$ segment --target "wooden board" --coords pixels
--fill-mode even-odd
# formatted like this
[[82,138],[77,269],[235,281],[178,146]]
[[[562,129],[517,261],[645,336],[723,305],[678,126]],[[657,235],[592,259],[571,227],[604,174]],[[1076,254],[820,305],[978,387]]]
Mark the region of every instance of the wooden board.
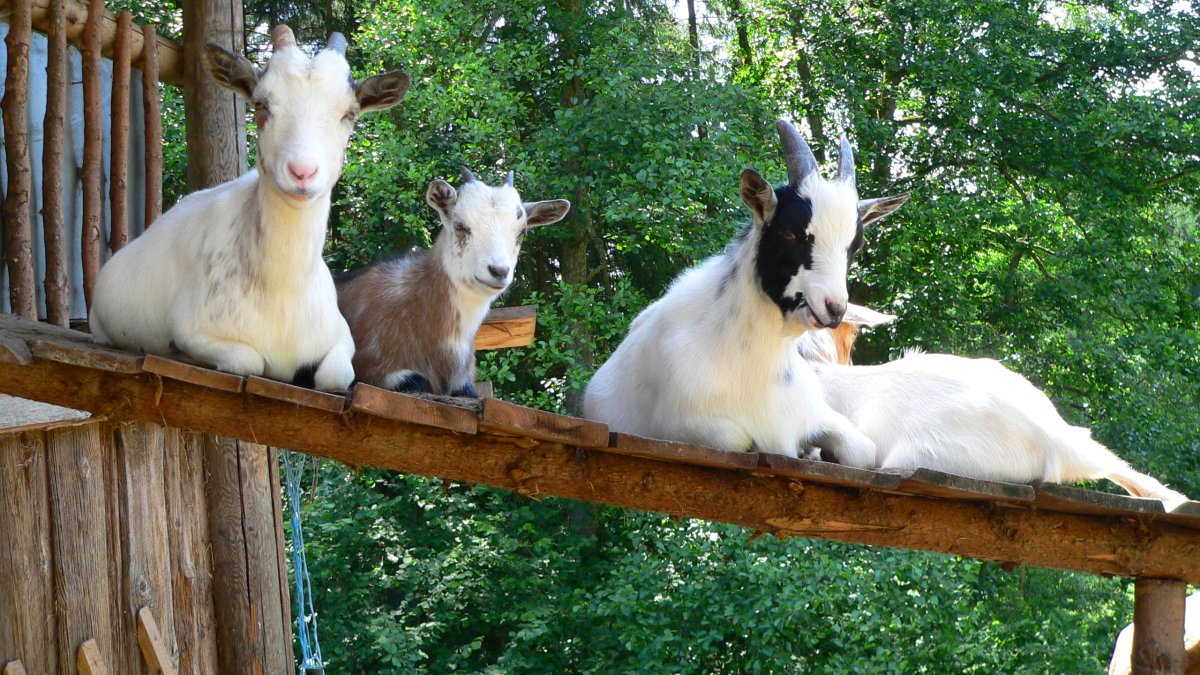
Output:
[[0,672],[3,675],[27,675],[27,672],[21,660],[14,660],[4,665],[3,669]]
[[1165,512],[1161,500],[1097,492],[1064,485],[1037,481],[1032,484],[1035,491],[1034,503],[1037,508],[1069,513],[1092,515],[1159,515]]
[[540,440],[557,442],[581,447],[603,448],[609,445],[609,432],[606,424],[528,408],[492,398],[483,400],[483,408],[479,420],[480,428]]
[[32,352],[25,341],[11,335],[0,335],[0,361],[20,365],[26,365],[32,362],[33,358]]
[[89,639],[81,644],[77,652],[76,661],[77,672],[81,675],[108,675],[108,669],[106,665],[97,643],[95,639]]
[[902,479],[897,487],[898,492],[951,499],[1009,502],[1032,502],[1034,498],[1034,489],[1028,485],[974,479],[924,468],[913,469],[902,472]]
[[155,355],[147,355],[142,366],[143,370],[165,377],[195,384],[209,388],[236,393],[243,391],[246,378],[239,376],[184,362],[165,358]]
[[759,453],[759,472],[768,475],[774,475],[832,485],[879,490],[896,490],[903,478],[899,473],[871,471],[844,466],[829,462],[795,458],[771,453]]
[[479,424],[478,414],[475,410],[390,391],[359,383],[353,387],[351,399],[351,410],[368,413],[386,419],[445,429],[466,434],[477,434]]
[[483,350],[527,346],[533,342],[536,325],[536,308],[532,306],[495,308],[488,313],[475,338],[475,350]]
[[142,368],[142,358],[134,354],[106,347],[85,344],[65,345],[55,341],[36,339],[29,342],[32,353],[37,358],[113,372],[126,373],[138,373]]
[[1200,529],[1200,502],[1194,501],[1187,501],[1164,515],[1159,519],[1165,522],[1169,522],[1193,528]]
[[147,666],[152,675],[176,675],[177,671],[168,649],[152,613],[148,607],[143,607],[138,612],[138,642]]
[[302,406],[335,413],[341,413],[348,405],[347,396],[318,391],[255,376],[251,376],[246,379],[245,389],[247,393],[292,403]]
[[718,468],[745,470],[755,469],[759,464],[758,454],[749,452],[730,452],[678,442],[657,440],[624,433],[614,432],[609,434],[608,452],[662,461],[674,462]]

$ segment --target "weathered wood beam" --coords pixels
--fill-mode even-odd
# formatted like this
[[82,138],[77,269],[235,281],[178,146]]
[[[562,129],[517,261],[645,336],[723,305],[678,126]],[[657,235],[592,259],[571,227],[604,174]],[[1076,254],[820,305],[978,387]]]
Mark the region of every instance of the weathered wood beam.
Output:
[[769,467],[743,470],[715,468],[658,459],[597,448],[591,449],[487,430],[473,434],[381,417],[353,405],[349,414],[310,409],[284,400],[212,389],[165,377],[101,371],[71,364],[37,360],[26,366],[0,364],[0,391],[88,410],[111,419],[138,419],[295,449],[355,465],[379,467],[458,481],[487,484],[534,496],[557,496],[737,524],[781,536],[802,536],[956,554],[1011,564],[1033,565],[1105,574],[1200,581],[1200,530],[1188,529],[1145,514],[1111,517],[1055,512],[1020,504],[952,500],[857,487],[822,482],[819,476],[777,475]]
[[45,250],[45,280],[44,284],[48,322],[61,326],[69,326],[69,304],[68,265],[62,172],[54,169],[62,166],[69,67],[64,9],[61,3],[54,3],[46,33],[48,42],[46,110],[44,118],[43,167],[51,167],[51,171],[43,170],[41,190],[42,194],[43,235]]
[[489,311],[475,338],[475,350],[485,350],[526,346],[532,343],[536,326],[536,309],[533,305],[498,308]]
[[1175,580],[1140,577],[1135,580],[1135,593],[1132,656],[1132,675],[1183,675],[1187,659],[1184,640],[1186,582]]
[[158,49],[154,25],[143,25],[142,30],[145,43],[149,46],[143,54],[142,67],[142,95],[143,101],[145,196],[144,226],[148,227],[162,214],[163,170],[162,125],[159,88],[160,76]]
[[112,60],[113,65],[110,102],[110,148],[109,193],[110,223],[109,246],[114,254],[128,243],[129,235],[128,202],[128,157],[130,122],[130,104],[131,64],[130,45],[133,34],[132,17],[130,11],[122,11],[118,18],[118,27]]
[[[32,24],[34,29],[48,35],[52,19],[51,15],[56,4],[61,5],[66,21],[67,37],[75,47],[82,49],[82,35],[89,14],[87,0],[32,0]],[[183,87],[182,51],[179,45],[166,37],[159,35],[155,37],[160,57],[160,76],[163,82]],[[117,32],[118,19],[116,14],[104,10],[100,25],[102,51],[104,55],[111,57]],[[131,42],[131,56],[134,63],[139,64],[142,58],[146,38],[135,34]],[[0,0],[0,15],[9,12],[17,0]]]
[[7,54],[5,89],[0,108],[3,120],[5,155],[8,181],[3,204],[3,213],[6,260],[9,277],[10,301],[13,312],[27,318],[38,319],[30,212],[31,170],[26,108],[28,89],[31,40],[31,12],[29,0],[16,0],[9,9],[12,15],[6,16],[10,29],[4,41]]
[[102,0],[89,0],[90,14],[83,33],[82,62],[84,135],[83,142],[81,259],[85,300],[89,314],[92,303],[92,296],[101,263],[101,243],[104,238],[102,181],[103,127],[103,103],[101,95],[102,62],[101,51],[101,28]]

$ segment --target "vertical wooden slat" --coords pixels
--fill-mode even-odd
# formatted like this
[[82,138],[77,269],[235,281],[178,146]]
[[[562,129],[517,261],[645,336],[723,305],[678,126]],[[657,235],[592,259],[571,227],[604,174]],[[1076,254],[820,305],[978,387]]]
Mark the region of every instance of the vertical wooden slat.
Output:
[[62,175],[66,101],[69,67],[64,2],[53,2],[50,9],[50,24],[48,32],[47,103],[44,121],[42,197],[43,236],[45,248],[45,294],[48,322],[66,327],[69,323],[69,308],[68,263]]
[[26,112],[32,21],[31,0],[16,0],[9,3],[9,31],[5,41],[7,52],[7,70],[3,100],[0,105],[5,133],[5,145],[8,180],[3,209],[7,265],[9,273],[10,299],[13,313],[37,320],[37,310],[30,212],[31,169],[29,151]]
[[1132,660],[1132,675],[1182,675],[1186,664],[1184,641],[1185,609],[1187,584],[1181,581],[1137,577],[1135,581],[1135,594]]
[[0,513],[5,514],[0,519],[0,664],[19,658],[29,671],[35,673],[52,673],[57,671],[54,643],[54,614],[51,566],[49,489],[46,447],[43,432],[0,434]]
[[100,428],[103,449],[105,514],[108,526],[107,549],[105,556],[113,602],[108,609],[108,620],[113,636],[113,643],[106,664],[113,672],[124,673],[136,669],[136,646],[130,639],[135,630],[133,621],[122,601],[129,593],[125,570],[126,551],[123,545],[127,529],[124,519],[123,463],[118,430],[119,424],[103,424]]
[[76,663],[76,648],[87,639],[95,639],[105,663],[113,663],[114,636],[110,618],[116,596],[111,587],[108,565],[109,525],[106,509],[105,454],[100,431],[102,422],[46,431],[49,472],[54,577],[54,605],[56,613],[56,645],[59,664]]
[[267,673],[295,672],[290,635],[290,622],[284,618],[287,608],[287,596],[283,594],[281,575],[286,577],[286,568],[280,571],[279,532],[276,527],[280,494],[275,488],[278,484],[278,464],[268,446],[238,441],[240,459],[239,465],[242,488],[242,507],[246,536],[245,543],[251,606],[262,614],[264,629],[262,645]]
[[281,625],[288,628],[287,638],[287,660],[290,670],[295,671],[291,641],[292,616],[291,611],[291,588],[286,558],[283,523],[284,519],[283,493],[280,481],[281,466],[279,456],[280,448],[269,447],[268,464],[271,481],[270,487],[274,512],[277,561],[281,608]]
[[109,233],[109,246],[114,254],[128,242],[128,178],[127,174],[130,118],[131,43],[132,37],[132,15],[128,10],[119,14],[112,61],[113,71],[111,86],[110,134],[111,140],[109,183],[110,220]]
[[102,185],[103,117],[101,87],[101,22],[103,14],[103,0],[89,0],[89,14],[84,31],[84,48],[82,52],[82,66],[84,114],[83,171],[82,179],[83,191],[83,212],[81,252],[85,299],[89,313],[92,302],[92,295],[100,264],[100,255],[103,200]]
[[164,434],[166,500],[174,603],[174,630],[178,646],[177,666],[180,673],[199,675],[217,672],[213,606],[211,595],[211,570],[208,552],[208,522],[205,503],[204,476],[205,435],[167,427]]
[[160,107],[158,51],[155,25],[144,25],[142,28],[145,47],[143,52],[142,71],[142,86],[145,145],[145,213],[144,226],[148,227],[162,214],[162,174],[163,170],[162,125]]

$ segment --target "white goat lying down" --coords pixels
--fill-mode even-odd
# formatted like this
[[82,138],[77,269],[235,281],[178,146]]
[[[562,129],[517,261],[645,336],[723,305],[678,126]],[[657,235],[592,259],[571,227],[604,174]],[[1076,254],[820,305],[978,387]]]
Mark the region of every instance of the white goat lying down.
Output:
[[333,279],[322,258],[332,188],[340,175],[345,149],[358,114],[395,105],[405,96],[410,77],[399,71],[353,82],[345,55],[346,39],[334,32],[326,48],[311,59],[297,46],[291,30],[281,25],[273,32],[274,52],[266,70],[259,72],[246,59],[209,44],[205,52],[205,65],[211,77],[254,103],[258,128],[258,168],[233,181],[186,196],[100,270],[89,323],[96,342],[167,355],[172,347],[227,372],[291,381],[301,369],[315,369],[315,386],[324,390],[344,390],[353,382],[351,333],[338,310]]
[[394,390],[475,396],[472,384],[475,371],[475,336],[493,300],[508,288],[525,234],[532,228],[558,223],[568,212],[571,204],[565,199],[523,203],[509,172],[504,186],[492,187],[476,179],[464,166],[462,186],[457,191],[444,181],[435,180],[428,186],[426,200],[438,213],[443,225],[431,251],[413,251],[408,255],[361,269],[337,278],[338,298],[358,348],[354,358],[355,371],[362,382]]
[[901,358],[885,364],[849,366],[847,357],[858,328],[893,321],[895,317],[850,304],[841,326],[801,340],[801,353],[813,362],[827,402],[876,443],[876,468],[928,468],[981,479],[1023,483],[1039,480],[1058,483],[1107,478],[1135,496],[1161,499],[1168,510],[1187,500],[1185,496],[1134,470],[1110,450],[1091,438],[1090,430],[1071,425],[1061,418],[1051,401],[1029,381],[994,360],[907,351]]
[[741,196],[754,218],[725,252],[680,275],[665,294],[634,319],[627,337],[591,380],[584,398],[584,414],[618,431],[701,444],[731,451],[756,450],[793,456],[813,445],[832,451],[842,463],[865,468],[874,462],[874,444],[823,401],[813,370],[799,355],[796,342],[806,330],[839,323],[847,303],[846,276],[850,260],[861,246],[863,226],[888,215],[906,201],[908,196],[860,201],[855,188],[853,154],[847,141],[841,142],[838,180],[821,178],[811,151],[791,124],[781,119],[777,124],[788,167],[788,184],[773,189],[754,169],[746,169],[741,176]]

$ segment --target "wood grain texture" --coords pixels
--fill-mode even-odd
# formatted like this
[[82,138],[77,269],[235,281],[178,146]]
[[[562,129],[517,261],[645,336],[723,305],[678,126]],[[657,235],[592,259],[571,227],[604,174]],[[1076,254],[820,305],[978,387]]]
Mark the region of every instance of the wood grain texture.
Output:
[[758,453],[760,473],[849,487],[883,490],[896,490],[903,478],[899,473],[888,473],[864,470],[826,462],[795,458],[769,453]]
[[103,234],[102,212],[104,200],[102,191],[103,133],[103,102],[101,94],[101,19],[103,11],[103,0],[89,0],[88,15],[83,34],[82,59],[84,132],[83,141],[81,252],[84,292],[87,307],[90,313],[93,292],[101,262],[100,251]]
[[246,378],[245,390],[247,393],[292,403],[306,407],[329,412],[340,413],[349,405],[346,395],[340,395],[309,389],[255,376]]
[[243,391],[245,384],[245,377],[219,371],[197,365],[153,355],[147,355],[142,364],[142,370],[164,377],[192,383],[209,388],[237,393]]
[[108,675],[109,670],[96,640],[90,639],[80,644],[78,651],[77,649],[76,664],[77,670],[80,675]]
[[694,465],[728,469],[747,470],[756,469],[759,465],[758,453],[745,452],[730,452],[684,443],[646,438],[630,434],[614,432],[609,435],[608,452],[655,459],[666,461],[677,461]]
[[206,43],[216,44],[235,54],[244,53],[242,4],[240,0],[207,0],[203,2],[189,2],[182,5],[183,23],[186,28],[183,44],[185,122],[188,153],[188,185],[191,190],[208,188],[236,178],[247,170],[244,111],[242,101],[203,72],[203,50]]
[[1028,485],[974,479],[924,468],[905,470],[897,489],[902,492],[951,499],[975,500],[995,502],[1032,502],[1034,498],[1034,489]]
[[290,622],[284,615],[290,616],[287,606],[289,599],[287,595],[282,595],[281,576],[286,577],[286,569],[279,569],[280,533],[276,529],[280,493],[273,488],[278,485],[278,464],[271,461],[273,457],[266,446],[244,441],[237,441],[242,501],[240,518],[244,524],[245,537],[244,542],[248,585],[245,592],[249,599],[251,613],[261,616],[261,642],[262,658],[266,673],[296,672],[292,654]]
[[110,212],[109,247],[114,254],[128,243],[129,235],[128,200],[128,162],[130,119],[131,47],[133,31],[132,16],[128,10],[119,13],[112,60],[112,68],[110,116],[110,150],[109,195]]
[[9,277],[10,301],[13,312],[26,318],[38,319],[30,212],[31,170],[26,107],[28,98],[29,60],[32,35],[32,13],[30,0],[14,0],[9,5],[10,14],[4,18],[10,26],[5,41],[7,56],[5,88],[0,110],[3,121],[7,184],[3,206],[5,256]]
[[390,391],[359,383],[353,387],[351,398],[351,409],[388,419],[425,425],[466,434],[475,434],[478,430],[478,414],[475,410]]
[[156,38],[156,28],[152,25],[144,25],[142,29],[143,41],[146,47],[142,55],[142,88],[143,106],[145,185],[144,226],[148,227],[162,214],[163,202],[163,175],[162,123],[161,119],[159,81],[160,75],[158,42]]
[[24,365],[32,363],[34,357],[32,352],[26,342],[13,335],[4,334],[0,334],[0,361],[20,365]]
[[541,440],[558,442],[582,447],[603,448],[609,446],[609,432],[606,424],[538,410],[509,403],[498,399],[483,399],[483,407],[479,420],[480,428]]
[[1153,515],[1165,513],[1163,503],[1156,499],[1096,492],[1069,486],[1038,481],[1033,484],[1036,506],[1057,511],[1093,515],[1116,515],[1134,513]]
[[63,343],[59,341],[40,339],[31,339],[28,344],[33,355],[39,359],[67,363],[84,367],[123,373],[139,373],[142,369],[142,358],[132,353],[108,347],[96,346],[85,343]]
[[1180,581],[1148,578],[1137,578],[1135,582],[1135,590],[1132,657],[1132,675],[1183,675],[1187,657],[1184,646],[1186,584]]
[[514,307],[497,308],[489,311],[475,338],[475,350],[483,350],[527,346],[533,342],[536,326],[536,308],[532,306],[518,306]]
[[14,660],[5,664],[1,670],[0,668],[0,674],[5,675],[27,675],[27,672],[21,660]]
[[137,638],[146,665],[152,675],[176,675],[177,671],[167,644],[149,607],[142,607],[137,614]]
[[20,659],[35,673],[57,672],[57,654],[49,646],[53,644],[54,619],[50,514],[47,455],[44,433],[7,433],[0,436],[0,513],[5,514],[0,519],[0,663]]
[[69,324],[68,252],[64,210],[62,171],[69,69],[64,2],[53,2],[49,12],[49,23],[45,31],[48,45],[46,110],[44,118],[42,197],[43,238],[45,249],[45,278],[44,285],[48,322],[65,327]]

